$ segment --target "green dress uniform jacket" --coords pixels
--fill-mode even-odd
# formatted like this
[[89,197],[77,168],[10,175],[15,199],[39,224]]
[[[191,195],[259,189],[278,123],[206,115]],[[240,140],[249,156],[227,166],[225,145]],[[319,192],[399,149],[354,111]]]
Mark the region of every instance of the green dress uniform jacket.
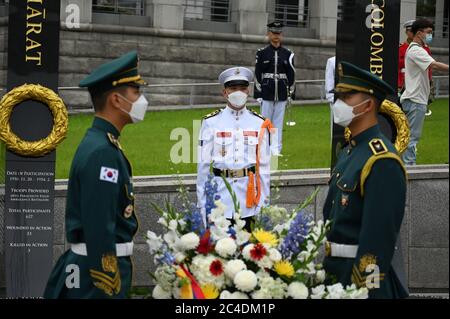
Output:
[[131,166],[124,154],[118,141],[119,132],[112,124],[103,119],[96,117],[91,128],[87,132],[76,152],[71,169],[68,187],[65,222],[67,239],[68,243],[73,244],[85,243],[88,256],[76,254],[71,248],[60,257],[51,274],[44,294],[44,298],[95,298],[126,298],[132,283],[132,264],[130,256],[122,257],[116,257],[116,243],[131,243],[137,230],[138,223],[134,210],[134,199]]
[[382,134],[378,125],[368,129],[352,139],[348,146],[342,150],[332,173],[329,185],[329,191],[324,208],[324,218],[332,221],[331,229],[327,237],[329,242],[340,244],[357,246],[356,258],[332,257],[331,249],[328,244],[323,268],[333,277],[345,286],[354,283],[358,287],[368,287],[370,298],[402,298],[408,296],[391,264],[404,214],[406,195],[406,172],[395,148],[389,140]]

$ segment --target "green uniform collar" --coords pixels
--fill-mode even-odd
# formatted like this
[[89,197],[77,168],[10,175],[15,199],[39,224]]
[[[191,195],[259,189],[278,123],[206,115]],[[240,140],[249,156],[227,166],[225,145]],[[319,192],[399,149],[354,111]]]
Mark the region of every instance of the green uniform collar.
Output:
[[115,127],[115,126],[106,120],[98,117],[95,117],[92,127],[93,127],[105,132],[106,133],[110,133],[116,137],[117,139],[120,135],[120,133]]
[[377,124],[359,134],[355,137],[351,139],[351,146],[355,146],[362,143],[367,142],[366,144],[375,137],[379,137],[382,133],[380,129],[379,124]]

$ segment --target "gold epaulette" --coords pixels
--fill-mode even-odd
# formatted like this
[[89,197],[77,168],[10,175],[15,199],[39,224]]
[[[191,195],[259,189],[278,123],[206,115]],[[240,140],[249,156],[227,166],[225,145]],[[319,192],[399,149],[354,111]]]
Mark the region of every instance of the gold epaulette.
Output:
[[256,116],[260,118],[264,121],[266,120],[266,118],[262,116],[262,115],[251,109],[249,109],[250,113],[251,113]]
[[222,110],[220,109],[217,110],[209,114],[204,116],[203,119],[208,119],[213,117],[219,114]]
[[364,196],[364,189],[365,183],[367,179],[371,172],[373,166],[378,160],[383,159],[392,159],[397,161],[400,165],[403,170],[406,178],[407,177],[407,173],[402,161],[400,157],[396,154],[388,151],[388,149],[384,143],[381,139],[374,139],[369,142],[370,148],[373,154],[367,161],[364,166],[361,172],[360,179],[360,190],[361,196]]

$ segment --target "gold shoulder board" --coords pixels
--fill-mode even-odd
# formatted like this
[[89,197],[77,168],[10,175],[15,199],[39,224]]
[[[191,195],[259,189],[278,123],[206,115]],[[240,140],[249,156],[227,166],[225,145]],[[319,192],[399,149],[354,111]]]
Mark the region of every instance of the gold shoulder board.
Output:
[[375,154],[370,157],[365,164],[361,172],[360,179],[360,192],[361,196],[364,196],[364,189],[365,183],[371,172],[373,166],[378,160],[385,159],[392,159],[397,161],[401,167],[404,172],[405,176],[406,179],[407,177],[407,172],[402,160],[401,159],[397,154],[390,152],[387,151],[379,154]]
[[265,121],[267,119],[260,114],[253,110],[249,109],[250,113],[251,113],[256,116],[260,118]]
[[208,119],[213,117],[219,114],[222,110],[220,109],[218,110],[217,110],[209,114],[204,116],[203,119]]

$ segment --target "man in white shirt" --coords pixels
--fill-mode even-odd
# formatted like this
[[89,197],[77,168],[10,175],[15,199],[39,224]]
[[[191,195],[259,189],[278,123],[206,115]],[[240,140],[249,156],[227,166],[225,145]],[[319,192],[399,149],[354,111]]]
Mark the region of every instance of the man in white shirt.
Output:
[[402,95],[400,100],[403,109],[407,115],[410,127],[410,141],[407,149],[404,153],[402,159],[406,165],[416,165],[416,155],[417,145],[422,134],[423,124],[427,107],[430,92],[429,69],[448,72],[449,66],[445,64],[435,61],[424,48],[427,45],[431,44],[433,33],[433,24],[427,20],[416,20],[412,26],[411,30],[414,34],[414,38],[407,51],[405,61],[405,91]]

